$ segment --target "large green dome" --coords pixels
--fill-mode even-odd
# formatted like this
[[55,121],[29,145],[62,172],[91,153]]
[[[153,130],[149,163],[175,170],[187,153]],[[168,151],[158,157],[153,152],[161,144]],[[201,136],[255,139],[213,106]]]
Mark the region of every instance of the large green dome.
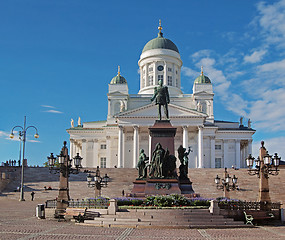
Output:
[[167,49],[175,51],[178,53],[179,53],[179,51],[177,47],[171,40],[164,38],[162,33],[160,31],[158,34],[158,37],[151,40],[145,45],[142,51],[143,52],[154,49]]

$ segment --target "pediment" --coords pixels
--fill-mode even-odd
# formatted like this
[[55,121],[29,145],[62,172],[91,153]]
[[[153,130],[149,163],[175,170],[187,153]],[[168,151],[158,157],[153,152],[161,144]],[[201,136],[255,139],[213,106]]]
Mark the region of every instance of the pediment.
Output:
[[[158,114],[158,106],[154,104],[150,104],[134,109],[124,112],[118,114],[114,117],[121,118],[157,118]],[[205,114],[192,109],[185,108],[177,105],[171,104],[168,105],[169,117],[172,118],[204,118],[208,116]],[[162,114],[164,117],[164,110],[162,105]]]
[[199,92],[195,92],[194,96],[195,94],[195,96],[198,95],[204,95],[202,96],[207,95],[215,95],[212,93],[210,93],[206,91],[201,91]]
[[113,91],[115,92],[108,93],[107,96],[128,96],[128,94],[120,92],[121,91]]

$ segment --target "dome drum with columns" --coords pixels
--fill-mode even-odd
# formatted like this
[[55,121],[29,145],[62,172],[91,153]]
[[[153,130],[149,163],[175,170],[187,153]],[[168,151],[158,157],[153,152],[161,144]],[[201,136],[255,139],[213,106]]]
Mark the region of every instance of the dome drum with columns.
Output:
[[191,146],[193,150],[189,156],[189,168],[221,168],[234,166],[237,168],[246,167],[245,158],[252,150],[252,135],[256,132],[250,126],[241,128],[238,122],[218,121],[214,119],[213,102],[214,93],[211,80],[207,77],[201,68],[201,75],[194,80],[192,94],[184,94],[181,89],[181,73],[182,61],[177,46],[170,40],[163,37],[161,24],[160,23],[158,37],[151,40],[144,47],[138,63],[140,70],[140,88],[138,94],[129,94],[127,80],[122,76],[119,67],[118,74],[110,81],[108,95],[108,111],[107,120],[103,121],[84,122],[81,126],[71,128],[66,131],[70,134],[71,155],[78,152],[83,156],[82,166],[87,167],[117,167],[132,168],[136,167],[140,149],[144,149],[147,156],[151,155],[149,146],[150,138],[148,128],[153,125],[157,117],[157,106],[150,101],[158,81],[162,80],[164,85],[168,86],[170,97],[170,102],[168,106],[171,124],[178,129],[175,138],[175,150],[181,145],[185,147]]

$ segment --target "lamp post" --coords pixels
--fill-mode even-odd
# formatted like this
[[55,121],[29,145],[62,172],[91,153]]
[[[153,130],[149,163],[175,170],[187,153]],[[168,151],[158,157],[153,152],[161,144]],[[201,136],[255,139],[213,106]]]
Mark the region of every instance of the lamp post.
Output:
[[[95,197],[100,196],[101,196],[101,188],[103,187],[107,187],[108,183],[110,179],[108,175],[106,173],[103,178],[102,176],[101,178],[100,173],[99,167],[98,165],[95,174],[95,176],[92,176],[90,173],[92,172],[88,172],[87,179],[87,186],[91,188],[94,187],[95,187]],[[94,179],[94,181],[91,180]]]
[[39,136],[37,128],[34,126],[30,126],[26,127],[26,115],[24,118],[24,126],[14,126],[11,131],[10,138],[13,139],[14,137],[14,129],[19,128],[22,130],[20,132],[19,130],[20,148],[20,157],[21,155],[21,141],[23,142],[22,159],[21,177],[20,195],[20,197],[19,201],[25,201],[24,196],[24,168],[25,152],[26,134],[26,133],[29,128],[33,128],[36,130],[36,134],[34,136],[35,138],[39,138]]
[[[223,190],[224,192],[224,196],[225,198],[229,198],[229,191],[237,189],[237,182],[238,178],[234,175],[233,174],[233,178],[229,176],[229,174],[227,172],[227,168],[225,168],[224,175],[224,179],[221,180],[219,176],[218,175],[216,176],[215,181],[217,189]],[[221,185],[220,183],[221,181]]]
[[[48,157],[47,157],[49,165],[50,172],[55,171],[53,172],[60,173],[59,186],[59,194],[57,200],[57,204],[55,212],[55,218],[63,218],[63,214],[65,211],[68,205],[68,201],[70,200],[69,191],[69,181],[68,179],[70,174],[79,174],[79,168],[83,167],[81,165],[82,157],[79,156],[79,153],[72,159],[71,160],[68,154],[68,149],[66,146],[67,142],[65,141],[64,140],[64,145],[59,155],[57,155],[57,156],[59,167],[55,166],[56,162],[56,158],[53,154],[53,153]],[[75,168],[72,168],[72,163],[74,164]]]
[[[272,155],[269,155],[264,146],[264,141],[261,141],[261,147],[259,153],[259,157],[256,159],[249,154],[248,159],[247,157],[246,161],[248,168],[248,174],[251,175],[257,175],[259,179],[259,190],[258,201],[260,202],[260,206],[261,210],[270,210],[271,208],[271,201],[269,193],[269,180],[268,182],[269,175],[278,175],[279,173],[279,169],[278,169],[280,162],[281,158],[275,153],[273,158],[272,159]],[[255,161],[255,169],[253,166]]]

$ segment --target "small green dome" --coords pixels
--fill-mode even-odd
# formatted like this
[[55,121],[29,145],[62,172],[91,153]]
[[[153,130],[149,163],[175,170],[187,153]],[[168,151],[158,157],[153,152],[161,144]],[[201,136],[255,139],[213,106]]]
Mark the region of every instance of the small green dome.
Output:
[[120,74],[120,66],[118,66],[118,72],[117,76],[116,76],[111,80],[110,84],[127,84],[127,83],[126,79],[122,76]]
[[199,76],[195,79],[194,83],[205,84],[211,83],[211,81],[208,77],[203,74],[203,71],[200,76]]
[[111,84],[127,84],[127,82],[125,78],[119,74],[113,78],[110,83]]
[[158,37],[151,40],[145,45],[142,51],[143,52],[148,51],[146,50],[159,49],[167,49],[175,51],[178,53],[179,53],[179,51],[177,47],[171,40],[164,38],[162,33],[160,31],[158,34]]

